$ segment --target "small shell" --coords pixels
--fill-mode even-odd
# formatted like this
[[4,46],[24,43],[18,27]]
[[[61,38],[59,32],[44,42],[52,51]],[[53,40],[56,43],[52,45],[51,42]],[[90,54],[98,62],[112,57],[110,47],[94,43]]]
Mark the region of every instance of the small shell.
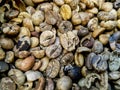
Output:
[[72,15],[71,10],[71,9],[69,5],[65,4],[63,5],[62,5],[60,9],[60,13],[63,19],[66,20],[70,19],[71,17],[71,13]]
[[25,73],[27,80],[28,81],[34,81],[38,79],[43,76],[41,72],[37,71],[34,71],[30,70],[26,72]]

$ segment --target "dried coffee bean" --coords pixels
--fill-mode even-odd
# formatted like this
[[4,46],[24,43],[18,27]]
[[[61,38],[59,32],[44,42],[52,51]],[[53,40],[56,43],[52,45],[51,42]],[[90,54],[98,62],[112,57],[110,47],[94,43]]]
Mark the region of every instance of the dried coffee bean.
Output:
[[50,78],[46,78],[46,81],[45,90],[54,90],[55,87],[54,84],[53,80]]
[[109,75],[109,79],[112,80],[116,80],[120,78],[120,72],[118,71],[113,71],[108,74]]
[[0,61],[0,72],[4,72],[8,70],[9,68],[8,64],[3,61]]
[[13,40],[9,38],[3,37],[4,38],[0,38],[0,44],[2,48],[8,50],[13,49],[14,45],[14,44]]
[[14,60],[14,52],[12,51],[8,51],[6,52],[5,61],[7,63],[12,63]]
[[78,47],[76,50],[77,53],[81,53],[85,52],[88,53],[86,52],[91,52],[91,49],[90,49],[86,47]]
[[120,67],[120,61],[119,52],[115,51],[114,51],[110,54],[110,58],[108,62],[109,67],[110,71],[115,71],[119,69]]
[[14,9],[10,9],[10,10],[5,13],[5,14],[8,19],[12,19],[18,16],[19,12],[19,11]]
[[65,50],[69,51],[73,51],[74,50],[76,45],[78,45],[79,41],[79,40],[78,36],[71,31],[68,31],[68,32],[61,35],[60,36],[60,40],[61,44]]
[[81,24],[81,20],[80,16],[78,12],[76,12],[76,13],[72,15],[71,22],[72,20],[73,25],[77,25]]
[[61,77],[57,82],[57,87],[56,85],[57,89],[58,90],[70,90],[70,89],[72,86],[72,80],[69,78],[71,77],[65,76]]
[[86,76],[86,77],[79,80],[78,85],[81,87],[85,87],[89,89],[90,89],[90,86],[91,88],[93,81],[94,83],[96,79],[100,80],[100,76],[96,73],[91,73]]
[[30,31],[34,31],[34,28],[32,20],[30,18],[26,18],[24,19],[23,20],[23,26],[28,28]]
[[48,24],[45,22],[41,23],[40,22],[39,28],[40,26],[40,31],[44,31],[48,30],[48,31],[52,30],[52,25]]
[[25,82],[25,76],[23,72],[18,69],[12,69],[8,72],[8,76],[11,77],[14,82],[19,86],[19,85],[23,85]]
[[55,78],[58,74],[60,69],[60,64],[58,60],[54,59],[50,61],[47,68],[46,69],[46,73],[45,71],[46,75],[47,76],[51,78]]
[[71,10],[71,9],[69,5],[67,4],[63,4],[65,5],[62,5],[60,9],[60,13],[63,19],[66,20],[70,19],[71,17],[71,13],[72,15]]
[[92,52],[92,53],[89,54],[86,59],[86,66],[88,69],[92,69],[92,60],[93,58],[96,54]]
[[98,55],[95,55],[92,60],[92,64],[93,68],[99,72],[105,71],[107,68],[107,61],[103,60],[102,61],[102,57]]
[[25,73],[27,80],[28,81],[34,81],[42,77],[43,76],[41,72],[37,71],[30,70],[26,72]]
[[120,37],[120,32],[118,31],[119,32],[115,32],[109,39],[110,46],[112,50],[114,50],[118,48],[119,50],[120,44],[119,45],[118,41]]
[[30,38],[31,44],[31,46],[32,48],[38,46],[39,42],[39,39],[36,37],[32,37]]
[[58,18],[58,14],[55,12],[51,10],[49,10],[45,12],[45,20],[48,24],[53,25],[55,25],[57,22]]
[[40,11],[41,10],[36,10],[32,15],[31,19],[32,17],[32,21],[34,25],[39,25],[42,21],[43,23],[44,17],[44,12]]
[[13,82],[11,78],[7,77],[5,77],[1,79],[0,85],[0,89],[3,90],[16,90],[16,86],[14,82]]
[[53,43],[54,43],[56,36],[55,34],[57,33],[55,31],[51,32],[53,31],[45,31],[41,33],[40,38],[40,44],[44,46],[48,46],[52,44]]
[[29,51],[18,51],[20,52],[15,52],[15,56],[22,59],[27,57],[31,54],[30,53]]
[[39,59],[40,58],[44,57],[45,53],[45,50],[40,49],[40,47],[34,47],[36,48],[31,48],[30,51],[31,53],[34,57]]
[[40,60],[41,64],[39,68],[40,71],[45,71],[49,63],[49,58],[48,57],[44,57]]
[[32,89],[33,85],[33,82],[25,82],[23,86],[19,86],[18,89],[23,90],[28,90]]
[[87,25],[88,29],[92,31],[96,30],[98,27],[98,18],[95,17],[91,19],[90,20]]
[[27,71],[33,67],[35,60],[36,59],[32,56],[30,56],[24,59],[20,59],[16,60],[15,65],[17,68],[23,71]]
[[78,30],[78,34],[76,34],[80,37],[83,37],[87,35],[88,35],[89,31],[87,30],[89,29],[84,27],[80,25],[74,28]]
[[74,82],[75,80],[75,82],[80,79],[81,76],[80,71],[80,67],[76,66],[68,65],[66,66],[65,66],[64,70],[65,74],[71,77]]
[[80,90],[80,87],[77,85],[79,84],[73,83],[72,88],[72,90]]
[[32,69],[32,70],[36,71],[34,70],[38,70],[41,65],[41,61],[39,60],[40,61],[36,61]]
[[58,30],[62,33],[64,33],[68,31],[71,31],[73,27],[71,22],[69,21],[62,21],[58,26]]
[[90,35],[88,35],[82,38],[80,43],[81,45],[82,46],[90,48],[92,48],[92,47],[94,43],[94,38]]
[[114,8],[119,9],[120,7],[120,1],[118,0],[117,0],[113,3],[114,7]]
[[20,27],[19,26],[15,24],[11,24],[7,23],[6,27],[3,28],[3,33],[6,35],[12,36],[16,36],[20,31]]
[[75,64],[80,67],[82,67],[84,64],[84,59],[83,55],[79,53],[75,53],[75,57],[74,61],[75,59]]
[[71,53],[67,53],[61,58],[60,62],[62,65],[66,65],[72,63],[73,59],[73,54]]
[[93,49],[92,47],[93,52],[97,53],[97,54],[102,52],[103,50],[103,45],[100,41],[96,40],[95,41],[93,45]]
[[62,52],[62,48],[61,45],[58,45],[54,44],[49,46],[46,48],[46,55],[50,58],[54,58],[58,57],[61,53]]
[[34,90],[44,90],[45,84],[45,78],[44,77],[40,77],[38,82]]
[[16,46],[14,48],[16,53],[16,49],[17,51],[21,51],[28,50],[30,47],[31,43],[30,42],[30,38],[27,36],[22,36],[18,41]]

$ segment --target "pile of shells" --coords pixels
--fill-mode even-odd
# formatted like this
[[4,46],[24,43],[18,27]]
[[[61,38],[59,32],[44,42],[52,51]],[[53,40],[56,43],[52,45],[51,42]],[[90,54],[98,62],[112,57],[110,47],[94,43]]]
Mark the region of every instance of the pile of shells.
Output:
[[120,0],[0,0],[0,90],[120,90]]

